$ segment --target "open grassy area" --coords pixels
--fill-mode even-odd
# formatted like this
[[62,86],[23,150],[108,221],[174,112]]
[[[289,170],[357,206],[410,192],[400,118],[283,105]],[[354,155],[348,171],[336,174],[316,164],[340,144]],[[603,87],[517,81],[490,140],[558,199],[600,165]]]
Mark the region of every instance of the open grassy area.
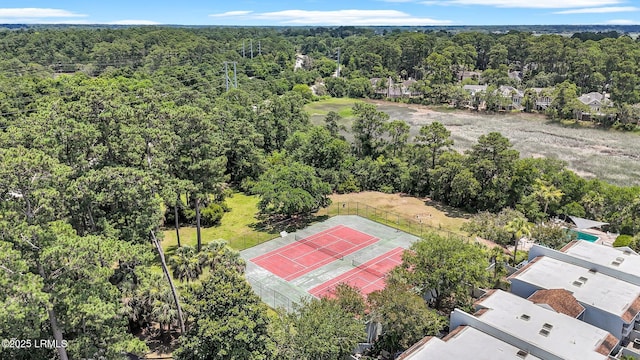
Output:
[[[213,240],[220,239],[227,240],[232,248],[239,250],[244,249],[273,238],[277,237],[277,234],[261,231],[255,228],[259,221],[255,217],[258,212],[257,205],[259,199],[255,196],[250,196],[240,193],[236,193],[231,197],[227,198],[226,201],[230,211],[224,214],[220,226],[201,229],[202,233],[203,245]],[[163,248],[167,256],[171,256],[177,247],[177,243],[175,229],[171,228],[164,231],[164,239],[162,243]],[[195,227],[182,227],[180,231],[181,244],[195,246],[197,242]]]
[[309,113],[311,123],[315,125],[320,125],[324,124],[324,119],[329,112],[332,111],[337,112],[343,119],[342,125],[350,127],[353,118],[352,107],[357,103],[362,101],[362,100],[346,98],[330,98],[313,102],[305,105],[304,110]]
[[[320,211],[318,215],[337,215],[340,211],[335,204],[342,203],[354,203],[366,204],[369,208],[361,207],[360,214],[373,220],[392,225],[398,225],[398,220],[402,220],[400,228],[407,224],[414,226],[411,230],[415,233],[415,227],[427,229],[432,228],[447,232],[463,234],[460,228],[469,215],[454,208],[444,206],[429,200],[395,194],[388,194],[370,191],[350,194],[335,194],[330,196],[335,205]],[[226,239],[232,248],[239,250],[245,249],[277,237],[278,233],[274,231],[269,232],[255,228],[260,222],[256,219],[258,198],[240,193],[236,193],[226,200],[231,211],[224,214],[219,227],[202,228],[203,245],[215,239]],[[164,238],[162,245],[167,257],[172,256],[177,246],[176,234],[173,228],[164,230]],[[196,246],[196,227],[182,227],[180,231],[181,245]],[[349,212],[355,214],[355,208]]]
[[470,215],[452,207],[445,206],[427,199],[423,199],[397,194],[389,194],[378,192],[369,191],[360,193],[340,194],[335,194],[331,196],[334,205],[320,212],[330,215],[345,214],[357,214],[417,235],[422,231],[437,230],[443,234],[452,233],[466,236],[465,232],[461,231],[461,226],[466,222]]

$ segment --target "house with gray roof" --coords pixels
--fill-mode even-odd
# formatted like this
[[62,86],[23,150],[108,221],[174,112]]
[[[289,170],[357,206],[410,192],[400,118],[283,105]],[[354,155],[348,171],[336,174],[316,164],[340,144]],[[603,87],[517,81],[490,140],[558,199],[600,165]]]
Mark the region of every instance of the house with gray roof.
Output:
[[522,109],[522,101],[524,97],[524,92],[513,87],[503,85],[498,88],[498,93],[502,96],[511,100],[511,103],[508,110]]
[[618,339],[606,331],[581,321],[573,317],[501,290],[491,290],[474,304],[475,311],[473,315],[457,309],[452,312],[450,319],[452,332],[442,339],[427,337],[402,354],[399,359],[409,360],[436,359],[536,359],[558,360],[565,359],[605,360],[616,351],[619,343]]
[[[628,281],[630,277],[621,275],[615,267],[624,263],[631,254],[627,255],[621,254],[610,264],[600,264],[561,252],[535,245],[530,250],[530,262],[508,278],[511,283],[511,292],[524,298],[532,296],[538,290],[566,289],[585,310],[579,317],[586,322],[609,332],[624,343],[640,338],[640,286]],[[591,244],[595,246],[606,247],[602,245]]]
[[388,78],[371,78],[370,82],[375,93],[381,95],[391,98],[408,97],[421,95],[421,93],[415,89],[416,80],[411,78],[400,82],[396,82],[390,77]]
[[577,99],[581,102],[589,107],[592,114],[599,113],[603,106],[611,106],[613,103],[609,99],[609,94],[596,92],[591,92],[589,93],[583,94]]

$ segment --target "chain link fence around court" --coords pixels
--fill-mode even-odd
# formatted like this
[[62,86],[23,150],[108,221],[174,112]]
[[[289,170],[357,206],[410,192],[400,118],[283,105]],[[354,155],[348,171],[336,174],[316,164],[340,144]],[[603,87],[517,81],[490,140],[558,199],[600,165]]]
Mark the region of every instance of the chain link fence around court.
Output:
[[[435,232],[442,236],[449,237],[457,236],[465,239],[474,240],[463,234],[454,232],[441,228],[440,224],[434,224],[429,217],[409,217],[405,215],[382,209],[377,208],[360,202],[336,202],[328,207],[320,209],[317,213],[314,214],[317,220],[305,223],[305,227],[312,225],[315,222],[324,221],[323,217],[331,217],[339,215],[356,215],[416,236],[422,237],[428,233]],[[290,231],[295,231],[295,229],[291,228],[293,219],[286,219],[274,224],[256,228],[256,231],[237,234],[234,238],[228,239],[233,248],[246,249],[280,237],[276,229],[280,229]]]
[[259,279],[246,275],[247,280],[256,294],[262,299],[262,301],[272,308],[275,309],[281,308],[291,313],[299,304],[299,298],[293,298],[274,289]]
[[440,228],[440,224],[436,225],[432,224],[430,218],[418,216],[414,217],[410,217],[390,211],[370,206],[360,202],[336,202],[326,208],[322,208],[317,214],[317,216],[326,216],[331,217],[339,215],[356,215],[399,230],[421,237],[429,233],[434,232],[447,237],[458,237],[472,240],[465,235]]
[[[315,215],[318,222],[340,215],[356,215],[364,218],[416,236],[422,237],[429,233],[434,232],[446,237],[456,237],[473,240],[465,235],[446,230],[427,222],[429,220],[418,217],[413,218],[358,202],[337,202],[318,211]],[[299,304],[300,298],[287,295],[275,289],[266,281],[247,275],[247,279],[256,293],[271,308],[281,308],[289,312],[293,311]],[[294,233],[294,239],[304,243],[337,259],[344,261],[349,261],[352,266],[371,273],[377,276],[384,277],[382,273],[368,267],[362,262],[351,256],[344,256],[332,250],[314,243],[305,241],[306,237]],[[279,237],[274,234],[262,234],[257,237],[253,234],[241,234],[232,241],[246,249]],[[305,225],[310,227],[314,222]]]

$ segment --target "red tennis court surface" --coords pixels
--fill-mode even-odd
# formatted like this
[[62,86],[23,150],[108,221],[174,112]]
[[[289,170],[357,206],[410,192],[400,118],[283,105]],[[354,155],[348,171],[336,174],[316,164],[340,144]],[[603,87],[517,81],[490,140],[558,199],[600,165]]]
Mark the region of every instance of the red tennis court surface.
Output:
[[251,261],[285,280],[290,281],[314,270],[372,244],[380,240],[372,236],[345,226],[340,225],[315,234],[254,258]]
[[383,289],[385,286],[384,279],[384,275],[402,262],[401,256],[405,249],[398,247],[351,270],[310,290],[309,293],[317,297],[332,296],[332,291],[337,284],[344,283],[354,286],[360,289],[363,295],[367,295],[374,291]]

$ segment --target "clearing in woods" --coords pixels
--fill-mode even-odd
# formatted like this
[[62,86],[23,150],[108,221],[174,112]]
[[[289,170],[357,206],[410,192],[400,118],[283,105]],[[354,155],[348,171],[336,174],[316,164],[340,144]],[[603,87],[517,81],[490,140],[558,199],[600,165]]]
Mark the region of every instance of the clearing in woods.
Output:
[[390,194],[378,192],[368,191],[366,192],[344,194],[335,194],[330,196],[333,203],[346,202],[358,202],[375,208],[392,212],[406,218],[414,218],[419,217],[428,225],[456,233],[465,234],[460,228],[471,215],[458,209],[440,204],[427,198],[423,199],[399,194]]

